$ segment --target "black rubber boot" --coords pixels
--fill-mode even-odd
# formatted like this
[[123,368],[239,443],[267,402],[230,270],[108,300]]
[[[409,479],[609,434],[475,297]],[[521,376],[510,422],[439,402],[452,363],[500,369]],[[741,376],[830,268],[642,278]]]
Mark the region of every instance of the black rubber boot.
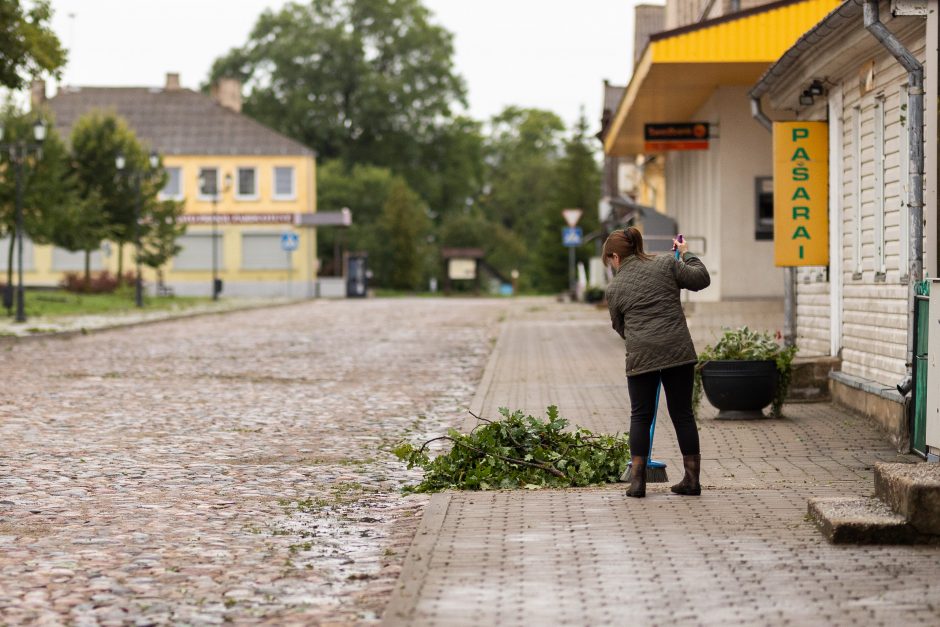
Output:
[[645,497],[646,487],[646,469],[647,459],[644,457],[637,457],[632,457],[631,472],[631,479],[630,486],[626,491],[626,496],[631,497],[641,498]]
[[671,487],[671,491],[680,495],[684,495],[697,496],[701,494],[700,473],[701,458],[700,454],[683,456],[683,462],[685,473],[683,480]]

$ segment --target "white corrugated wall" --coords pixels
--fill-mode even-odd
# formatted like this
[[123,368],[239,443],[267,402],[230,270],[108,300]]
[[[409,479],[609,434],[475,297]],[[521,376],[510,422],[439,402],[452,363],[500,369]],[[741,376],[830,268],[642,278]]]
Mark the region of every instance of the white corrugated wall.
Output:
[[[841,77],[844,99],[843,114],[844,124],[843,143],[845,162],[842,196],[842,244],[844,268],[842,370],[850,374],[891,386],[904,376],[907,327],[907,291],[906,260],[902,250],[909,245],[901,239],[905,232],[900,220],[906,220],[905,187],[899,180],[904,170],[901,160],[909,158],[902,150],[906,144],[900,134],[906,133],[906,103],[900,103],[907,76],[902,67],[886,53],[875,56],[874,89],[862,95],[858,75],[859,66],[853,66]],[[883,221],[876,216],[878,205],[875,187],[878,167],[883,168],[884,194],[884,210]],[[883,106],[883,153],[876,146],[876,106]],[[924,59],[924,38],[922,34],[904,44],[920,59]],[[884,255],[884,273],[880,273],[876,227],[883,223]],[[799,293],[812,301],[814,297],[808,287]],[[853,129],[856,115],[858,119],[858,147]],[[856,272],[856,259],[860,260],[860,272]],[[860,231],[855,222],[860,214]],[[860,165],[855,163],[857,154],[861,157]]]

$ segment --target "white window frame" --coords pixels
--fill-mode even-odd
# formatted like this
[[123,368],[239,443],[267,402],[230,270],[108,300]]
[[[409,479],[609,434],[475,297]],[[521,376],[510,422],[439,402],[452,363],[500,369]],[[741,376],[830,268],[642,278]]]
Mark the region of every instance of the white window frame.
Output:
[[178,173],[179,189],[177,194],[166,194],[162,188],[159,193],[159,198],[162,200],[183,200],[185,195],[185,182],[183,174],[183,168],[179,166],[168,166],[163,169],[166,171],[169,182],[170,171],[177,171]]
[[853,235],[852,250],[854,278],[861,278],[862,270],[861,247],[862,229],[861,225],[862,213],[862,190],[861,169],[862,165],[861,154],[861,106],[854,106],[852,112],[852,148],[853,174],[853,203],[854,207],[853,224]]
[[910,187],[909,154],[910,143],[909,126],[909,120],[907,108],[908,102],[909,87],[906,82],[900,87],[899,94],[899,173],[899,267],[901,282],[907,284],[909,275],[910,219],[910,215],[908,203],[908,194]]
[[[258,168],[253,166],[238,166],[235,170],[235,199],[243,201],[253,201],[259,199],[259,185]],[[251,194],[243,194],[240,192],[241,172],[245,170],[251,170],[253,177],[253,182],[254,192]]]
[[874,241],[874,269],[877,276],[884,277],[886,271],[885,252],[885,190],[884,181],[885,159],[885,100],[882,95],[875,98],[873,110],[873,141],[875,154],[873,163],[874,177],[873,185],[874,199],[873,211],[874,217],[873,237]]
[[[198,168],[197,181],[197,199],[204,201],[220,200],[221,196],[221,168],[217,166],[202,166]],[[216,175],[215,194],[204,194],[202,183],[204,170],[215,170]]]
[[[274,166],[272,169],[272,198],[275,200],[291,201],[296,200],[297,178],[296,168],[294,166],[285,165],[281,166]],[[280,169],[288,169],[291,173],[291,192],[288,194],[279,194],[277,190],[277,171]]]

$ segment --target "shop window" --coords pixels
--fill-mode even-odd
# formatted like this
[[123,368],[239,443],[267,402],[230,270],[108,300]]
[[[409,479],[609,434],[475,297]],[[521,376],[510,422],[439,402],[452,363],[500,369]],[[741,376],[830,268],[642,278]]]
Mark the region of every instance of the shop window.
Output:
[[886,271],[885,254],[885,197],[884,190],[885,150],[885,120],[884,109],[885,102],[883,98],[876,98],[873,111],[873,140],[875,155],[873,166],[874,170],[873,184],[874,200],[873,212],[874,216],[874,267],[876,274],[876,279],[883,279]]
[[861,220],[862,216],[862,178],[861,167],[862,163],[861,138],[861,108],[857,106],[852,108],[852,148],[853,190],[852,200],[853,204],[853,239],[852,244],[853,278],[860,279],[862,275],[861,242],[862,234]]
[[900,126],[899,131],[899,163],[900,167],[899,220],[899,270],[902,283],[907,283],[909,273],[910,219],[908,205],[908,195],[910,187],[909,174],[909,149],[910,145],[909,126],[907,122],[908,98],[908,84],[903,84],[899,91],[899,105],[898,109]]
[[[74,252],[60,248],[56,247],[52,249],[52,269],[55,271],[62,271],[83,272],[85,267],[85,251],[79,251]],[[90,269],[94,271],[101,271],[104,267],[102,250],[97,250],[92,252],[90,259]]]
[[755,204],[756,212],[755,235],[755,240],[773,240],[774,223],[773,220],[774,216],[773,195],[773,177],[757,177],[755,180]]
[[[35,269],[34,262],[34,249],[33,244],[29,238],[24,235],[23,240],[23,267],[24,271],[32,271]],[[7,268],[8,254],[11,237],[10,235],[0,238],[0,269],[6,272]],[[14,249],[13,268],[17,268],[17,262],[18,248]],[[5,282],[6,277],[2,276],[0,281]]]
[[243,233],[242,238],[242,252],[241,269],[246,270],[285,270],[290,256],[281,247],[281,235],[277,233],[263,232],[265,233]]
[[[212,269],[212,233],[187,233],[176,240],[181,249],[173,260],[173,270],[207,271]],[[216,237],[216,265],[218,269],[222,269],[223,251],[223,241],[222,234],[218,233]]]

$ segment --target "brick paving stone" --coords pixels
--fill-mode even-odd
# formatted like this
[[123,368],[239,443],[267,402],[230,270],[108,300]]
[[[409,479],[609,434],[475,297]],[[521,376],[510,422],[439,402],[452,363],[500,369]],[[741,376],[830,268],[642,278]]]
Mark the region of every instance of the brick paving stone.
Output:
[[[718,421],[707,403],[700,415],[704,494],[699,498],[672,496],[666,484],[649,484],[647,499],[627,499],[621,485],[571,490],[452,492],[433,495],[412,545],[397,587],[383,618],[384,625],[665,625],[879,625],[940,623],[940,581],[936,577],[940,547],[850,547],[829,545],[805,516],[808,497],[872,493],[874,462],[912,460],[896,453],[870,422],[827,404],[794,404],[785,406],[785,418],[750,421]],[[629,405],[623,371],[623,347],[610,330],[605,311],[559,305],[514,309],[506,320],[471,407],[489,417],[502,405],[539,414],[551,403],[573,422],[596,431],[621,432],[628,430]],[[653,456],[667,461],[671,480],[681,479],[681,458],[662,403]]]
[[367,624],[379,621],[428,497],[401,497],[400,486],[416,480],[387,450],[408,433],[440,433],[462,421],[489,355],[499,319],[509,306],[505,300],[397,299],[308,303],[188,319],[59,339],[37,339],[0,346],[0,624],[102,625],[109,624]]

